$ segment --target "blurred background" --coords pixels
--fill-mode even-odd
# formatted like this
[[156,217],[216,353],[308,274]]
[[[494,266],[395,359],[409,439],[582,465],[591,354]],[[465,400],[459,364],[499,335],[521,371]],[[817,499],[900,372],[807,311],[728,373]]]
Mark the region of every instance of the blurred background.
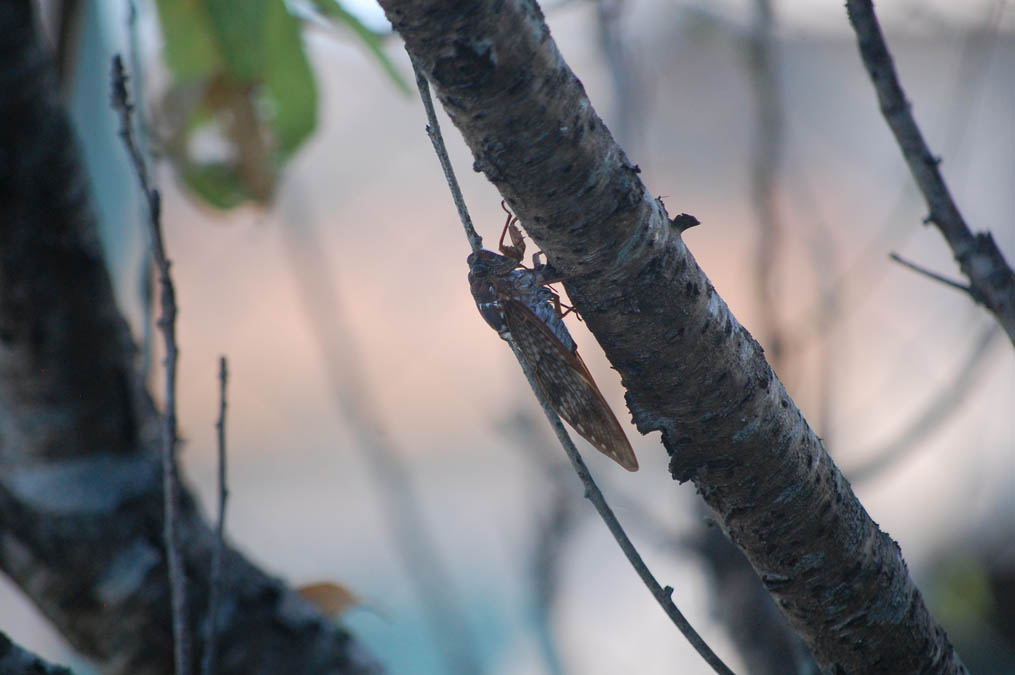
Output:
[[[287,10],[268,39],[290,46],[286,58],[244,61],[188,24],[191,3],[42,2],[41,13],[58,55],[68,103],[92,177],[111,274],[140,346],[148,340],[150,285],[141,201],[108,105],[109,58],[124,52],[143,113],[141,123],[164,202],[163,222],[179,300],[181,454],[186,481],[214,514],[217,359],[228,356],[229,540],[263,568],[297,586],[327,582],[351,591],[359,601],[337,616],[395,673],[528,673],[709,672],[648,594],[587,502],[508,349],[479,317],[466,284],[468,247],[432,148],[402,43],[371,2],[266,3]],[[597,110],[672,215],[687,211],[702,222],[683,238],[737,318],[765,347],[771,363],[876,522],[900,544],[913,575],[973,673],[1015,672],[1015,358],[1010,342],[967,296],[890,261],[889,252],[957,280],[960,274],[938,231],[921,223],[927,212],[880,113],[841,2],[572,1],[543,5],[554,38]],[[894,1],[876,8],[915,115],[969,225],[992,233],[1010,263],[1015,259],[1015,14],[1009,2]],[[630,475],[580,440],[591,469],[649,566],[709,643],[737,672],[755,672],[735,648],[721,600],[729,592],[705,542],[707,521],[692,487],[670,481],[664,448],[632,427],[618,378],[582,324],[568,320],[583,356],[631,438],[642,468]],[[20,644],[91,673],[7,580],[0,579],[0,625]],[[442,127],[473,219],[491,247],[504,224],[499,195],[472,167],[472,156],[441,112]],[[235,73],[260,69],[267,84],[257,92]],[[158,348],[147,356],[151,383],[161,379]]]

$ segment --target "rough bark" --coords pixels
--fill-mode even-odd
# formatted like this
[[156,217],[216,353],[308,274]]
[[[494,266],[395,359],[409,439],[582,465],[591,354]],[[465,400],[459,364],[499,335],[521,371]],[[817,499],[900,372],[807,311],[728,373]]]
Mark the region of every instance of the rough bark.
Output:
[[565,277],[568,293],[622,378],[633,418],[642,434],[660,430],[674,479],[693,482],[727,535],[745,554],[786,617],[812,651],[820,667],[829,672],[966,672],[946,636],[930,615],[895,542],[871,520],[766,361],[760,346],[732,315],[671,224],[662,203],[649,194],[633,166],[594,111],[580,83],[561,58],[536,3],[522,0],[439,1],[379,0],[435,88],[442,103],[474,154],[475,166],[497,186],[536,243]]
[[[162,538],[162,500],[157,411],[135,374],[134,349],[126,323],[118,313],[100,251],[86,182],[60,102],[51,62],[40,43],[29,1],[0,3],[0,203],[0,565],[74,646],[112,673],[171,673],[172,659],[168,584]],[[267,576],[233,550],[225,552],[220,612],[219,673],[366,673],[378,669],[350,634],[332,625],[280,582]],[[213,535],[185,491],[181,516],[184,563],[190,578],[190,601],[198,616],[206,601]],[[190,627],[200,647],[201,633],[196,617]]]

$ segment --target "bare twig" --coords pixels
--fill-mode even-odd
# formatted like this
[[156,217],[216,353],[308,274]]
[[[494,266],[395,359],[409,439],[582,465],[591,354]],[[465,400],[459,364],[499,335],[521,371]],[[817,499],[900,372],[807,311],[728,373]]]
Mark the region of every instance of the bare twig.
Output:
[[[790,348],[799,351],[810,342],[822,338],[854,311],[882,279],[886,267],[880,264],[880,254],[887,248],[896,248],[918,231],[897,227],[916,184],[907,181],[900,190],[894,206],[881,218],[874,236],[865,243],[851,261],[843,265],[827,283],[828,292],[820,293],[818,299],[794,318],[795,344]],[[995,2],[986,8],[981,21],[971,28],[963,39],[963,48],[950,91],[944,98],[948,101],[943,136],[944,155],[952,157],[975,118],[973,107],[983,90],[990,61],[996,49],[1005,2]],[[818,213],[818,204],[814,189],[809,187],[805,171],[798,170],[794,180],[788,184],[797,190],[798,200],[804,202],[798,210],[809,213]],[[827,242],[828,233],[823,228],[807,230],[813,240]],[[826,309],[832,303],[839,308],[834,314]],[[829,292],[842,297],[830,297]]]
[[1000,330],[996,324],[990,324],[974,343],[962,365],[956,370],[952,379],[896,437],[879,449],[871,453],[871,458],[858,466],[844,471],[854,485],[875,477],[886,469],[902,460],[919,447],[919,442],[928,436],[954,413],[981,375],[993,342]]
[[442,168],[468,239],[473,252],[479,251],[483,247],[482,238],[474,228],[444,143],[430,93],[429,86],[422,70],[418,65],[414,57],[407,51],[413,66],[417,87],[428,118],[427,133],[434,147]]
[[433,644],[443,652],[446,671],[465,675],[482,672],[467,625],[455,597],[454,579],[441,560],[428,527],[408,469],[397,446],[392,442],[379,412],[370,400],[355,343],[326,259],[310,228],[291,223],[285,229],[285,241],[310,326],[319,344],[327,377],[334,393],[337,409],[352,430],[381,504],[388,528],[433,636]]
[[756,300],[762,325],[760,332],[771,362],[777,372],[782,372],[785,337],[780,327],[778,307],[777,271],[782,267],[778,263],[782,230],[777,208],[777,178],[781,169],[783,149],[783,111],[778,79],[777,56],[774,46],[774,13],[771,0],[754,0],[755,18],[746,42],[746,64],[755,99],[755,123],[751,167],[751,200],[758,230],[754,267]]
[[978,301],[977,292],[973,287],[957,282],[907,260],[903,258],[893,251],[889,256],[892,260],[918,273],[968,294]]
[[[536,397],[544,411],[585,489],[585,495],[592,503],[629,561],[664,611],[703,659],[718,673],[732,675],[732,671],[726,666],[697,633],[678,609],[671,597],[673,591],[671,587],[662,588],[647,567],[610,508],[587,468],[559,418],[540,391],[528,362],[513,339],[507,339]],[[417,63],[413,58],[413,65],[424,106],[429,99],[428,85]],[[433,134],[428,127],[428,132],[440,157],[442,155],[443,141],[439,133]],[[451,182],[454,174],[449,172],[450,162],[445,173],[454,197],[457,187]],[[471,220],[466,213],[463,218],[463,225],[468,233],[471,227]],[[461,214],[465,203],[456,199]],[[474,240],[470,236],[470,243],[475,244]],[[446,158],[446,149],[443,154]]]
[[1004,258],[989,232],[972,233],[951,196],[938,168],[939,159],[931,153],[914,119],[894,69],[894,65],[875,15],[871,0],[847,0],[846,5],[849,19],[857,35],[859,50],[876,91],[882,113],[893,133],[912,174],[930,210],[926,221],[934,224],[944,237],[975,293],[973,297],[991,311],[1015,345],[1015,274]]
[[520,408],[498,425],[513,443],[551,484],[546,499],[538,510],[539,516],[532,547],[526,567],[530,580],[530,605],[532,612],[533,631],[547,671],[549,675],[563,675],[566,671],[561,661],[551,618],[557,600],[566,543],[573,533],[579,521],[579,513],[574,499],[575,489],[566,464],[550,453],[544,436],[536,429],[540,419],[526,409]]
[[127,79],[121,57],[117,53],[112,60],[112,103],[120,119],[120,135],[126,146],[148,205],[152,253],[158,271],[161,313],[157,323],[164,337],[166,378],[162,436],[162,454],[164,497],[164,530],[171,594],[175,665],[177,675],[190,675],[190,643],[186,597],[186,574],[180,550],[178,521],[180,485],[176,457],[177,428],[176,409],[176,369],[178,350],[175,334],[176,305],[174,288],[163,240],[160,217],[160,196],[158,190],[151,185],[146,165],[135,140],[131,119],[133,108],[127,93]]
[[210,585],[207,620],[208,631],[202,663],[202,675],[211,675],[215,672],[218,635],[218,612],[222,571],[222,554],[224,547],[224,526],[226,506],[228,495],[227,479],[225,422],[227,405],[227,381],[228,373],[226,356],[221,356],[219,366],[219,382],[220,388],[219,415],[215,425],[217,433],[218,479],[218,512],[216,526],[216,541],[213,551],[209,583]]

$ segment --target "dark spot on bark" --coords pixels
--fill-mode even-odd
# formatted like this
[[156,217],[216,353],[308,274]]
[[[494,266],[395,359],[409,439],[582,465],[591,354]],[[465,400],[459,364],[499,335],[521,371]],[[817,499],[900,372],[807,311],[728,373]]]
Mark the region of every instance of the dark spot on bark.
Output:
[[458,97],[444,95],[440,97],[442,104],[447,108],[458,110],[464,110],[466,106]]
[[789,408],[789,403],[786,399],[782,399],[781,402],[781,407],[785,409]]
[[496,70],[496,60],[491,43],[485,40],[469,41],[459,39],[453,42],[453,55],[439,57],[434,65],[432,76],[437,84],[446,89],[478,89],[486,83]]
[[696,283],[689,281],[685,285],[685,295],[689,297],[696,297],[701,293]]

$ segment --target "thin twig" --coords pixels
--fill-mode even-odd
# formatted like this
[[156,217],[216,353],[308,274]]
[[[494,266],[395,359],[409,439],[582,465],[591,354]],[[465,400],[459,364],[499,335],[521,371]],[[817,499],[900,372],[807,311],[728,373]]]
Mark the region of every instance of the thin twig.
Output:
[[473,225],[451,163],[446,147],[444,143],[430,93],[429,86],[425,76],[412,54],[408,54],[414,70],[417,87],[428,118],[427,133],[432,143],[441,165],[466,234],[473,252],[478,251],[483,248],[482,238],[476,231]]
[[972,297],[990,310],[1005,329],[1011,341],[1015,344],[1015,273],[1005,259],[989,232],[972,233],[951,196],[939,169],[940,160],[932,154],[910,110],[870,0],[846,0],[848,18],[857,36],[859,51],[877,94],[882,114],[893,133],[910,170],[929,208],[926,221],[934,224],[944,237],[975,293]]
[[912,421],[894,439],[870,454],[871,458],[858,466],[843,472],[854,486],[879,475],[887,468],[899,462],[920,447],[919,442],[931,434],[956,412],[983,372],[992,343],[1000,333],[998,324],[990,324],[974,343],[962,365],[955,370],[953,377]]
[[968,294],[976,300],[976,291],[971,287],[943,276],[907,260],[903,258],[893,251],[889,256],[892,260],[918,273]]
[[590,500],[630,563],[667,615],[699,654],[717,673],[732,675],[731,671],[711,649],[689,623],[672,600],[673,587],[662,588],[649,570],[612,511],[594,480],[558,416],[543,396],[535,380],[531,367],[514,341],[509,339],[509,343],[534,393],[585,488],[585,497]]
[[[790,351],[801,351],[811,342],[826,336],[866,299],[881,280],[886,267],[877,262],[881,252],[887,248],[896,248],[918,231],[897,227],[909,202],[915,184],[907,181],[902,185],[894,204],[880,220],[874,234],[848,262],[840,267],[826,285],[836,297],[830,297],[829,292],[821,293],[815,302],[794,317],[791,332],[797,334]],[[974,119],[973,108],[984,88],[991,59],[995,52],[1005,5],[1004,1],[993,3],[986,9],[982,20],[970,29],[963,39],[962,53],[948,94],[944,98],[948,101],[943,134],[944,157],[955,155]],[[788,184],[797,190],[798,211],[811,214],[819,212],[816,190],[808,186],[807,172],[797,169],[797,176]],[[831,231],[823,224],[818,228],[808,228],[807,233],[813,240],[827,242]],[[831,302],[839,309],[831,314],[826,309]],[[824,270],[831,270],[832,266],[826,265]]]
[[218,633],[217,621],[222,573],[222,555],[224,547],[224,527],[226,504],[228,496],[227,477],[225,424],[227,405],[227,358],[221,355],[219,366],[219,382],[220,388],[219,415],[216,422],[218,466],[218,510],[216,526],[216,539],[212,557],[209,586],[210,585],[207,620],[208,632],[202,664],[202,675],[213,675],[216,665]]
[[[671,587],[662,588],[647,567],[610,508],[587,468],[559,418],[540,391],[528,362],[513,339],[507,339],[534,393],[585,488],[585,496],[590,500],[633,567],[665,612],[698,653],[719,674],[732,675],[732,671],[727,667],[696,632],[676,606],[671,597],[673,591]],[[448,161],[444,172],[459,210],[467,236],[472,226]],[[429,87],[418,64],[410,54],[424,106],[429,102]],[[447,157],[439,131],[435,133],[427,129],[439,157]],[[427,113],[432,127],[436,120],[432,115],[432,103]],[[470,244],[476,244],[470,236]],[[443,167],[446,159],[441,159]]]
[[146,165],[134,137],[131,116],[134,106],[130,103],[127,91],[127,79],[121,57],[117,53],[112,60],[112,104],[120,119],[120,135],[126,146],[148,205],[152,253],[158,271],[161,313],[157,323],[164,337],[166,375],[165,380],[165,396],[162,432],[162,455],[164,498],[164,533],[171,594],[175,665],[177,675],[190,675],[190,639],[188,631],[186,576],[180,548],[178,518],[180,486],[176,458],[177,425],[176,412],[176,369],[178,354],[175,332],[176,307],[174,287],[170,273],[170,263],[165,252],[160,219],[160,196],[158,190],[151,186]]

